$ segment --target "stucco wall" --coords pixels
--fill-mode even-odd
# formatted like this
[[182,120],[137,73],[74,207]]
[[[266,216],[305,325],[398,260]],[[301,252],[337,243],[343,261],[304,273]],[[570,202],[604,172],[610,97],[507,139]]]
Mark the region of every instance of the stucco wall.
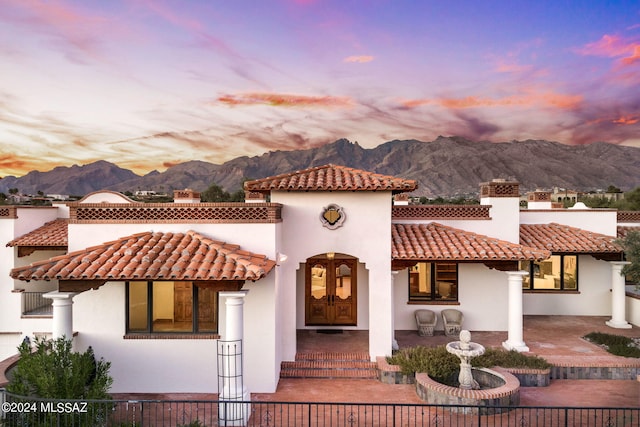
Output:
[[616,236],[617,230],[617,211],[610,209],[591,209],[583,210],[561,209],[552,209],[548,210],[522,210],[520,214],[520,224],[545,224],[554,222],[594,232],[611,236]]
[[[395,330],[415,330],[416,326],[414,314],[415,310],[424,308],[436,312],[439,318],[436,330],[443,331],[443,326],[440,311],[449,308],[457,309],[463,312],[465,318],[463,328],[474,331],[506,331],[508,324],[508,275],[504,272],[490,269],[481,264],[459,264],[458,285],[458,291],[459,305],[408,304],[408,270],[402,270],[396,275],[394,287],[394,300]],[[491,307],[489,313],[486,307]]]
[[[393,339],[392,323],[391,253],[391,192],[272,192],[271,201],[283,204],[282,214],[284,223],[281,249],[289,258],[282,268],[283,282],[282,304],[284,311],[282,318],[283,356],[284,360],[293,360],[296,350],[296,328],[300,327],[300,311],[305,309],[299,298],[298,287],[305,285],[299,274],[300,267],[309,257],[330,252],[343,253],[356,257],[367,271],[367,275],[361,274],[362,268],[358,270],[358,282],[359,320],[362,313],[377,313],[369,318],[369,346],[372,357],[390,352]],[[328,204],[336,204],[344,209],[346,219],[342,227],[333,230],[323,227],[319,217]],[[365,300],[369,310],[361,310],[360,304]],[[368,288],[368,301],[364,290],[362,284]]]
[[636,326],[640,327],[640,298],[634,298],[627,296],[626,299],[626,320],[630,323]]
[[216,340],[158,339],[125,340],[125,288],[124,283],[109,282],[97,290],[87,291],[74,296],[73,313],[74,329],[78,334],[75,339],[75,350],[84,351],[88,346],[92,346],[97,357],[102,357],[112,363],[110,372],[114,379],[112,392],[217,392]]
[[523,293],[523,311],[525,315],[585,315],[602,316],[611,314],[611,267],[608,262],[599,260],[587,255],[580,255],[578,262],[578,283],[579,293],[547,293],[543,294],[533,293]]
[[482,234],[515,243],[519,243],[519,197],[486,197],[480,199],[480,204],[485,205],[491,205],[490,213],[491,219],[490,224],[485,226],[484,221],[481,227],[486,227],[482,230],[478,231],[474,229],[469,231],[478,232]]

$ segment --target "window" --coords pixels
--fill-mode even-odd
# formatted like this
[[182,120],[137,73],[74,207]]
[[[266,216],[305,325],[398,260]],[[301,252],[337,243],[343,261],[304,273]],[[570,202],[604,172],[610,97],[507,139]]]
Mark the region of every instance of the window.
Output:
[[134,281],[126,283],[126,324],[128,333],[170,332],[175,333],[216,333],[218,328],[217,318],[218,314],[218,293],[212,288],[196,286],[193,282],[177,281]]
[[409,269],[409,301],[423,302],[426,301],[457,301],[458,297],[457,289],[458,277],[458,267],[456,263],[434,263],[420,262]]
[[532,290],[565,290],[574,291],[578,290],[578,259],[577,255],[552,255],[550,258],[539,262],[530,262],[524,261],[520,262],[520,268],[525,271],[529,271],[529,275],[523,277],[523,289]]

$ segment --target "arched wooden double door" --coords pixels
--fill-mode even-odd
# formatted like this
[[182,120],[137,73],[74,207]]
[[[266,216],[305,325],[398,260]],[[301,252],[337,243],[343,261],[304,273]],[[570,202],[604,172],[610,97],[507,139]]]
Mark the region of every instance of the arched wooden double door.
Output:
[[309,258],[306,263],[305,282],[305,325],[328,325],[345,326],[357,324],[357,258],[342,254],[327,254],[320,256]]

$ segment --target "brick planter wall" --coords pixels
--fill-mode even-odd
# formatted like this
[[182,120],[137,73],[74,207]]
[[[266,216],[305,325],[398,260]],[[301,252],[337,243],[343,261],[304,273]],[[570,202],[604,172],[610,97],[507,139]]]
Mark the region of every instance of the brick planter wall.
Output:
[[415,375],[407,375],[402,373],[400,366],[396,365],[391,365],[387,362],[386,357],[380,357],[380,356],[376,358],[378,369],[378,378],[380,382],[387,384],[415,384]]
[[504,412],[505,408],[495,408],[500,407],[518,406],[520,402],[519,388],[520,384],[517,378],[502,368],[491,370],[485,368],[479,369],[473,369],[474,378],[480,383],[492,388],[481,390],[466,390],[449,386],[436,382],[424,373],[416,373],[416,392],[421,399],[428,403],[446,405],[466,405],[458,407],[453,406],[449,409],[453,412],[459,412],[467,414],[491,414]]
[[515,376],[520,382],[520,387],[545,387],[549,386],[551,379],[551,369],[538,370],[536,369],[526,369],[506,368],[505,370]]
[[570,379],[589,379],[612,380],[636,380],[640,374],[640,367],[636,366],[619,366],[607,367],[553,366],[551,369],[550,377],[555,380]]

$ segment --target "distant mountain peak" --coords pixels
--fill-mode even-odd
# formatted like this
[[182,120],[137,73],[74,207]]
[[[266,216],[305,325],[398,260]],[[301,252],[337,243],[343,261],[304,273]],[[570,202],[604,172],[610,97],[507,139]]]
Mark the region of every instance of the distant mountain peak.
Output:
[[522,191],[556,186],[583,191],[606,188],[611,184],[626,191],[638,185],[637,178],[640,174],[640,148],[620,146],[601,142],[588,145],[572,146],[544,140],[528,140],[497,143],[483,141],[475,142],[460,136],[440,136],[431,142],[415,140],[393,140],[370,149],[344,138],[313,149],[286,151],[273,151],[254,157],[242,156],[219,165],[197,160],[188,161],[171,167],[164,172],[153,171],[141,176],[103,160],[80,166],[57,167],[47,172],[33,171],[22,177],[6,177],[0,181],[0,192],[7,193],[9,188],[17,188],[23,193],[34,194],[41,190],[46,194],[63,194],[82,195],[101,189],[121,191],[152,190],[168,193],[175,189],[191,188],[201,192],[214,183],[231,192],[239,190],[244,179],[257,179],[331,163],[415,180],[419,183],[417,195],[442,196],[477,193],[480,183],[496,178],[512,177],[520,182]]

